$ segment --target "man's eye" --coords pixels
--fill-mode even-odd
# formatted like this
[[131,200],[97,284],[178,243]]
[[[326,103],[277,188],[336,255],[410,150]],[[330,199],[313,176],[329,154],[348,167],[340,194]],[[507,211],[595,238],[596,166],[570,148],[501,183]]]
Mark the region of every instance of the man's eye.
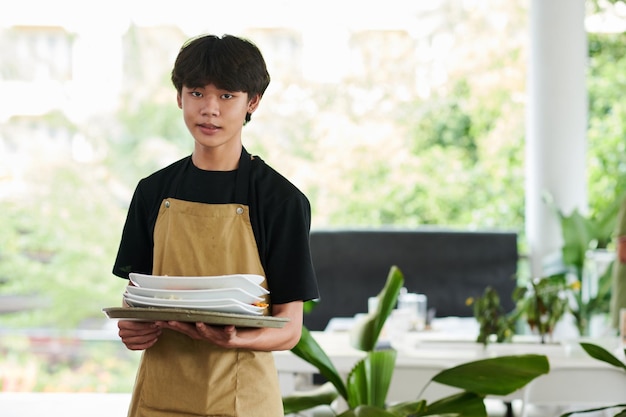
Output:
[[197,91],[192,91],[190,94],[194,97],[202,97],[202,93],[201,93]]
[[223,94],[222,97],[224,99],[230,99],[234,97],[232,94],[231,94],[225,93],[227,94]]

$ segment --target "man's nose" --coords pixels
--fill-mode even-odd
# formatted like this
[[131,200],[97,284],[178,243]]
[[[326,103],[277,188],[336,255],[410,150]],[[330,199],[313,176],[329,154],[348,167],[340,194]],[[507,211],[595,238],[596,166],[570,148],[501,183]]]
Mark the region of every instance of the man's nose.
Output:
[[211,97],[206,97],[204,101],[203,100],[202,114],[205,115],[215,116],[219,115],[219,104],[217,98]]

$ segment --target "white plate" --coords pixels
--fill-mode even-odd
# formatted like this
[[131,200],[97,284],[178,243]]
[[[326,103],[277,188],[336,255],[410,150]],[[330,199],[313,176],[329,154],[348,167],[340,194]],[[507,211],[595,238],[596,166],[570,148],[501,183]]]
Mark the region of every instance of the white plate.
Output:
[[260,307],[231,298],[227,298],[207,300],[183,300],[163,299],[151,297],[146,297],[138,295],[134,295],[127,292],[123,295],[126,300],[131,300],[155,306],[185,306],[185,308],[209,308],[216,305],[235,304],[240,305],[252,311],[261,311],[266,307]]
[[240,274],[216,276],[199,276],[195,277],[183,276],[160,276],[135,273],[129,273],[130,279],[136,286],[146,288],[172,290],[188,290],[211,289],[236,288],[240,288],[256,296],[264,295],[270,292],[259,285],[263,281],[263,277],[259,275],[247,274]]
[[[197,310],[217,312],[235,313],[253,315],[262,315],[262,308],[251,306],[249,308],[240,304],[217,304],[209,306],[195,306],[191,307],[187,304],[176,304],[164,303],[162,302],[168,300],[156,300],[152,299],[148,302],[140,301],[124,296],[124,298],[127,304],[132,307],[159,307],[193,309]],[[254,309],[261,309],[261,311],[252,310]]]
[[129,285],[126,290],[129,294],[147,297],[175,300],[203,300],[226,299],[231,298],[247,304],[262,301],[262,297],[254,295],[240,288],[211,289],[205,290],[166,290],[138,287]]

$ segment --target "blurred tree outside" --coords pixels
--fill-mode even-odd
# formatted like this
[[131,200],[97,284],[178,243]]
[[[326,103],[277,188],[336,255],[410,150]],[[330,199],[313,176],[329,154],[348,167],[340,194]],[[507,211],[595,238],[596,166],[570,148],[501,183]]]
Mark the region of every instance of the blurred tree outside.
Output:
[[588,135],[588,174],[590,210],[592,214],[600,212],[617,198],[626,192],[626,105],[622,99],[626,91],[626,57],[623,52],[623,46],[626,41],[626,32],[615,34],[589,34],[589,69],[588,84],[590,112]]

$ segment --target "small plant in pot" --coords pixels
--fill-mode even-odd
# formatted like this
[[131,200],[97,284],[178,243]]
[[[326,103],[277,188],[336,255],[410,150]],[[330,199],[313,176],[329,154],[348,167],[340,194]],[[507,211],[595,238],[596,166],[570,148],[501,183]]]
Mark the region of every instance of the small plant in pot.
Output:
[[517,318],[514,311],[509,313],[505,311],[501,304],[498,292],[492,286],[487,286],[481,296],[476,298],[469,298],[466,303],[472,306],[473,314],[479,325],[479,333],[476,340],[477,343],[481,343],[486,346],[489,342],[494,341],[497,343],[510,342],[513,337]]
[[[601,212],[594,215],[583,215],[576,209],[567,215],[559,208],[550,194],[544,194],[544,201],[553,212],[559,221],[563,244],[560,251],[545,258],[543,267],[552,274],[562,273],[567,279],[569,285],[570,311],[574,316],[577,328],[581,336],[588,336],[590,331],[590,320],[596,314],[607,314],[609,310],[611,262],[596,276],[590,272],[589,263],[591,257],[605,252],[611,240],[617,219],[617,215],[622,198],[615,198],[612,203]],[[597,291],[589,291],[589,287],[597,287]],[[588,280],[598,280],[593,285]]]
[[546,339],[551,337],[555,326],[568,310],[568,299],[567,295],[568,289],[565,274],[561,273],[537,279],[531,280],[527,286],[521,286],[516,288],[513,295],[516,305],[514,317],[524,318],[531,330],[539,334],[541,343],[546,343]]

